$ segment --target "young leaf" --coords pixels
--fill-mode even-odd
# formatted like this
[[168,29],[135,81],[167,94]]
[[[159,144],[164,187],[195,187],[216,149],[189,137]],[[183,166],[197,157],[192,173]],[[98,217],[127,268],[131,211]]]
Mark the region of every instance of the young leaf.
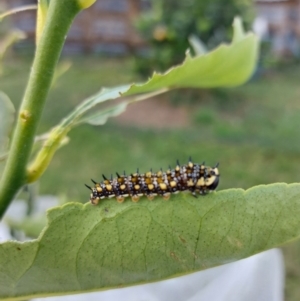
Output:
[[189,273],[241,259],[280,245],[298,238],[300,234],[300,184],[279,184],[256,186],[246,191],[239,189],[224,190],[196,199],[189,194],[182,193],[173,197],[167,202],[157,197],[152,203],[144,198],[137,203],[127,200],[122,205],[113,200],[102,201],[97,207],[87,204],[71,203],[48,211],[48,225],[37,240],[24,243],[14,242],[7,242],[0,245],[0,299],[18,300],[40,296],[59,295],[122,287],[142,283],[156,281]]

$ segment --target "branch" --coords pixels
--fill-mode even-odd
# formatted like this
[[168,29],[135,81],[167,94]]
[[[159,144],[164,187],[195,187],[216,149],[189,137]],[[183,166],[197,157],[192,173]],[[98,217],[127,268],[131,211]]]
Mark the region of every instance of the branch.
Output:
[[35,135],[37,128],[52,80],[53,74],[63,46],[69,28],[73,20],[82,7],[80,7],[76,0],[51,0],[45,25],[41,37],[37,46],[36,53],[19,113],[18,112],[16,127],[12,139],[10,150],[0,186],[0,218],[2,217],[13,198],[17,192],[26,182],[26,165],[30,155]]

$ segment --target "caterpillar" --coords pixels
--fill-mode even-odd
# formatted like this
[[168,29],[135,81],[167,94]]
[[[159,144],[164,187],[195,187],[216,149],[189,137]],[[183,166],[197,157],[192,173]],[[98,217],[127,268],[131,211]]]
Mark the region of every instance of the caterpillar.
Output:
[[94,180],[90,180],[95,184],[93,188],[85,184],[86,187],[92,191],[90,195],[90,202],[96,206],[101,200],[115,197],[118,202],[122,203],[126,197],[131,197],[133,202],[138,202],[141,196],[146,196],[149,200],[153,200],[155,196],[162,196],[165,201],[169,199],[171,194],[176,194],[182,191],[190,191],[193,196],[197,197],[197,194],[204,195],[216,189],[219,182],[219,176],[220,176],[217,163],[214,167],[205,166],[204,161],[202,164],[194,163],[190,157],[188,164],[180,166],[180,165],[177,159],[177,166],[173,169],[169,168],[166,172],[161,170],[155,173],[151,170],[141,175],[138,171],[127,176],[126,174],[120,175],[116,173],[117,177],[115,178],[108,179],[103,175],[104,181],[98,183]]

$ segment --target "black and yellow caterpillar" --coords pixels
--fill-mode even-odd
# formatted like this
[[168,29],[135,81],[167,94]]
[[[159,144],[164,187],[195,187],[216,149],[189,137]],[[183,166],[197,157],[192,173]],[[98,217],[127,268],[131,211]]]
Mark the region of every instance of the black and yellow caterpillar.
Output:
[[152,170],[141,175],[138,171],[128,176],[126,174],[120,175],[116,173],[117,177],[115,178],[108,179],[103,175],[104,181],[99,183],[92,181],[95,184],[93,188],[87,185],[84,185],[91,190],[90,199],[91,203],[96,205],[100,200],[115,197],[119,203],[124,201],[126,197],[131,197],[133,202],[138,202],[141,196],[146,196],[150,201],[156,196],[162,196],[165,200],[169,199],[171,194],[175,194],[184,191],[190,191],[196,198],[197,194],[204,195],[217,188],[219,181],[219,175],[218,164],[214,167],[205,166],[204,162],[201,164],[193,163],[190,157],[188,164],[180,166],[178,160],[176,167],[173,169],[169,168],[166,172],[161,170],[156,173],[152,172]]

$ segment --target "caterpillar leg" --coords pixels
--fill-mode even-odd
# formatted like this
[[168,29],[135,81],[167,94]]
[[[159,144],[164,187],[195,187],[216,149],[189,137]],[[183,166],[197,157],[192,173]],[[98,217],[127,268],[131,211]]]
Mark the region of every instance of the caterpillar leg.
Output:
[[133,202],[138,202],[140,198],[140,196],[136,195],[132,195],[131,198]]
[[163,194],[163,198],[165,201],[169,200],[169,199],[171,195],[171,193],[165,193]]
[[91,202],[92,205],[98,205],[100,198],[98,197],[96,198],[91,198],[90,202]]
[[116,198],[118,203],[120,203],[124,202],[125,198],[124,196],[117,196]]
[[197,195],[195,190],[191,191],[191,194],[196,198],[198,198],[198,195]]
[[203,189],[199,190],[199,194],[202,195],[207,195],[208,194],[208,190],[206,189],[201,190]]
[[149,201],[152,201],[154,199],[155,195],[153,194],[148,194],[147,197]]

